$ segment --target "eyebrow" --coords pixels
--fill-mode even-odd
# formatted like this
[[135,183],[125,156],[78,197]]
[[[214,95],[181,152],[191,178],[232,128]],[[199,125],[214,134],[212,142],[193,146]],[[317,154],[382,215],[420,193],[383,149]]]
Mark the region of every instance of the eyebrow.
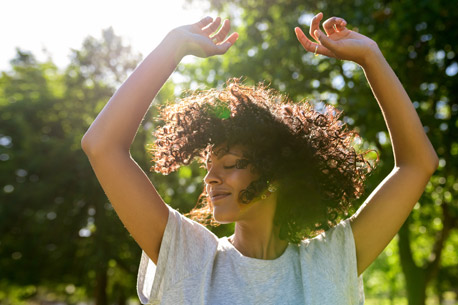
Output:
[[[227,152],[225,152],[220,155],[221,156],[216,155],[217,157],[217,159],[221,159],[222,158],[226,155],[231,154],[229,155],[233,155],[237,157],[241,157],[239,158],[244,157],[234,152],[230,151]],[[208,158],[207,159],[208,161]]]
[[228,152],[227,152],[221,155],[223,156],[220,157],[226,156],[224,155],[230,154],[238,157],[242,157],[242,156],[238,154],[231,151],[230,151]]

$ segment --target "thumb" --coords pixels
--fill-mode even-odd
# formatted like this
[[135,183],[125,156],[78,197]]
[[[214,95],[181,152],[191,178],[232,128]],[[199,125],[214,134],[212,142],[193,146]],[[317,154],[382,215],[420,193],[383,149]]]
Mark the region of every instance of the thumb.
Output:
[[331,51],[334,51],[336,46],[336,43],[326,35],[320,30],[318,29],[319,30],[315,30],[314,34],[322,45]]

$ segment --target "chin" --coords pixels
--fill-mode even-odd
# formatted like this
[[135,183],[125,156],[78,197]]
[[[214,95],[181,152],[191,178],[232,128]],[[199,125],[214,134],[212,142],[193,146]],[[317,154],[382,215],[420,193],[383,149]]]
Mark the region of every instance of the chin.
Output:
[[223,211],[223,210],[218,208],[214,208],[213,212],[213,216],[216,222],[223,224],[233,223],[233,222],[237,221],[237,218],[234,212],[232,211]]

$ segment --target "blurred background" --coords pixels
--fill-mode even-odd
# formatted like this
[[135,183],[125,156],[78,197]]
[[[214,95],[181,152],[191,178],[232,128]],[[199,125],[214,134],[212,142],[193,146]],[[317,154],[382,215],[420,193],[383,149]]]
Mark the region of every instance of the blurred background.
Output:
[[[156,98],[139,131],[132,148],[132,156],[148,174],[165,201],[182,212],[187,212],[193,207],[202,188],[203,171],[195,164],[164,177],[150,171],[152,165],[145,147],[154,140],[151,134],[157,123],[158,106],[165,102],[179,99],[185,90],[223,86],[227,78],[245,76],[248,85],[264,81],[296,101],[308,98],[319,108],[328,103],[344,110],[343,121],[365,139],[364,148],[376,149],[382,158],[377,169],[367,182],[365,196],[355,203],[355,210],[393,167],[393,158],[388,134],[380,111],[365,80],[363,72],[357,65],[306,53],[297,41],[293,29],[299,25],[307,30],[313,15],[323,10],[325,17],[340,16],[346,19],[351,29],[357,30],[375,40],[405,87],[440,158],[440,165],[428,184],[423,195],[397,236],[364,274],[366,304],[457,304],[458,282],[458,131],[458,13],[456,0],[406,0],[400,1],[344,0],[324,1],[296,0],[247,0],[223,1],[219,0],[117,1],[1,1],[0,96],[0,304],[138,304],[135,285],[141,251],[120,222],[99,185],[80,146],[81,137],[110,97],[136,66],[161,40],[168,31],[180,25],[195,22],[207,15],[230,18],[234,29],[240,33],[240,38],[225,56],[206,59],[185,58]],[[220,236],[230,234],[233,226],[215,227],[214,232]]]

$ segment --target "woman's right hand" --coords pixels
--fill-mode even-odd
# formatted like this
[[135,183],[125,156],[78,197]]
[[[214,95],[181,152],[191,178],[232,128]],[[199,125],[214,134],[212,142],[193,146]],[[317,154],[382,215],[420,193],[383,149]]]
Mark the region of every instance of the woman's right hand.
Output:
[[239,36],[236,31],[228,36],[230,29],[230,21],[226,19],[219,31],[215,33],[221,23],[221,18],[217,17],[214,21],[211,17],[206,17],[196,23],[179,27],[175,29],[171,32],[177,40],[181,41],[180,56],[193,55],[199,57],[207,57],[215,55],[220,55],[226,53],[229,48],[233,45]]

